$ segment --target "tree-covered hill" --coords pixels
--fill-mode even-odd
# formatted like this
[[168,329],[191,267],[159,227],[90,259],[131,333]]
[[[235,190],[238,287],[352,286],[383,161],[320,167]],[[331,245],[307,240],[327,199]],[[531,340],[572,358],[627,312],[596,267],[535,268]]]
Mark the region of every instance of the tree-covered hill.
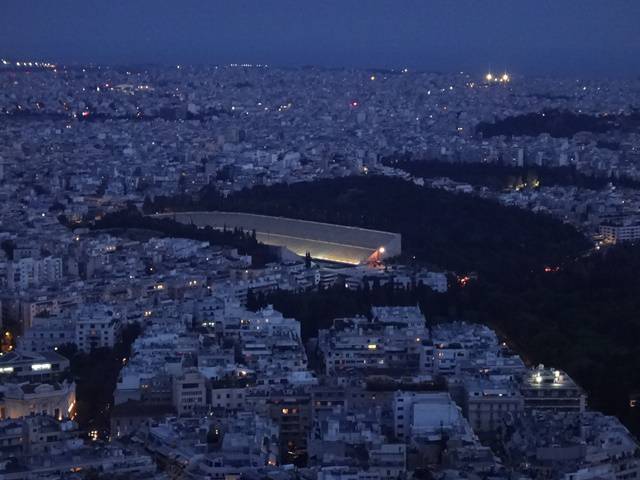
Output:
[[402,246],[405,258],[461,272],[477,271],[481,276],[507,283],[521,280],[535,270],[550,264],[554,265],[589,248],[591,244],[572,227],[547,216],[500,205],[494,201],[417,186],[399,179],[375,176],[363,177],[351,177],[288,185],[284,184],[241,191],[225,198],[212,189],[206,189],[195,199],[188,197],[156,198],[153,202],[145,201],[145,210],[149,212],[172,210],[215,210],[238,211],[280,216],[384,230],[402,234]]

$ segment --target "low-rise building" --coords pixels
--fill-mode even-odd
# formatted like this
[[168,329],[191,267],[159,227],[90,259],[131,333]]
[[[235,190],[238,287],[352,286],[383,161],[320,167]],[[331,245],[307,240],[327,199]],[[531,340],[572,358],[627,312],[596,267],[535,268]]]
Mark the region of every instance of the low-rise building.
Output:
[[467,378],[464,382],[464,398],[463,411],[475,432],[494,432],[503,424],[505,417],[516,415],[523,411],[524,401],[516,383],[509,380],[485,378]]
[[0,383],[11,382],[39,382],[55,380],[61,378],[69,368],[70,364],[69,360],[65,357],[55,352],[29,353],[18,350],[15,350],[0,356]]
[[0,419],[15,419],[37,414],[48,415],[59,420],[66,418],[75,418],[76,392],[75,383],[64,381],[60,383],[56,382],[40,384],[36,383],[6,384],[0,385]]

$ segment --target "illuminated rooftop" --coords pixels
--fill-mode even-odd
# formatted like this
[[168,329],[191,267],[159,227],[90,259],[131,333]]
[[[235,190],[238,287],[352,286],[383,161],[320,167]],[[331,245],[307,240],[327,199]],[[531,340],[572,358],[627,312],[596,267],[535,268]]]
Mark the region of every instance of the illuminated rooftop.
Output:
[[501,84],[499,83],[505,84],[511,82],[511,75],[506,72],[499,74],[495,74],[489,71],[485,76],[485,81],[489,84]]

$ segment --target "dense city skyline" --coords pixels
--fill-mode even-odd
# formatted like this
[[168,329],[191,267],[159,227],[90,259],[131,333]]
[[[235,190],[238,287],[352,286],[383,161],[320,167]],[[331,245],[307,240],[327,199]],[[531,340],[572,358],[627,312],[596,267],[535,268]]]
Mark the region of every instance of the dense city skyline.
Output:
[[501,1],[214,1],[0,2],[0,480],[131,480],[632,480],[640,477],[640,79],[638,2]]
[[635,75],[640,65],[640,33],[635,22],[640,16],[640,3],[628,1],[602,2],[589,0],[581,2],[578,9],[573,2],[530,1],[512,2],[501,0],[492,2],[460,1],[402,1],[373,0],[366,2],[344,1],[310,2],[278,1],[265,3],[251,0],[233,2],[192,0],[176,2],[142,0],[135,2],[32,1],[27,3],[10,0],[3,3],[3,14],[0,20],[0,56],[19,58],[37,58],[67,63],[181,63],[220,64],[236,62],[263,63],[284,66],[312,64],[333,67],[407,67],[435,71],[508,69],[517,73],[602,76]]

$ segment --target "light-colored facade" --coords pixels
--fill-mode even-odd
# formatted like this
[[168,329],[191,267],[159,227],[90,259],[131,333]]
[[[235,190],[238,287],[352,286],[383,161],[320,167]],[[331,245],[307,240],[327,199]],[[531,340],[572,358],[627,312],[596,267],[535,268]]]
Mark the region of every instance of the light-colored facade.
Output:
[[214,409],[221,409],[233,411],[239,411],[245,408],[245,402],[246,388],[217,388],[211,390],[211,407]]
[[613,244],[627,242],[634,242],[640,240],[640,222],[624,224],[604,224],[600,225],[600,233],[606,242]]
[[0,383],[38,382],[54,380],[60,376],[63,372],[69,368],[70,363],[67,358],[54,352],[34,353],[29,353],[21,351],[13,351],[0,356]]
[[25,290],[32,286],[36,286],[42,283],[55,283],[61,280],[63,272],[62,265],[62,258],[48,256],[42,259],[22,258],[9,262],[7,273],[7,285],[10,290]]
[[112,348],[116,342],[120,327],[120,319],[119,314],[109,307],[101,305],[93,305],[80,309],[75,316],[76,320],[75,342],[79,350],[89,352],[94,349],[103,347]]
[[464,387],[465,391],[464,410],[471,426],[476,432],[488,432],[495,431],[503,424],[506,417],[516,415],[524,409],[524,401],[522,396],[515,385],[507,382],[492,382],[488,380],[471,379],[466,381]]
[[198,371],[193,369],[186,371],[180,375],[176,376],[173,381],[173,403],[178,415],[188,415],[199,409],[207,407],[206,378]]
[[65,381],[61,383],[29,384],[7,384],[0,386],[0,392],[2,396],[0,400],[0,419],[14,419],[37,414],[49,415],[59,420],[66,418],[73,418],[75,413],[76,395],[75,383]]
[[393,400],[394,422],[394,432],[397,439],[404,440],[421,438],[429,440],[439,439],[444,431],[456,429],[461,423],[462,415],[460,409],[452,400],[449,394],[445,392],[409,392],[397,391]]

